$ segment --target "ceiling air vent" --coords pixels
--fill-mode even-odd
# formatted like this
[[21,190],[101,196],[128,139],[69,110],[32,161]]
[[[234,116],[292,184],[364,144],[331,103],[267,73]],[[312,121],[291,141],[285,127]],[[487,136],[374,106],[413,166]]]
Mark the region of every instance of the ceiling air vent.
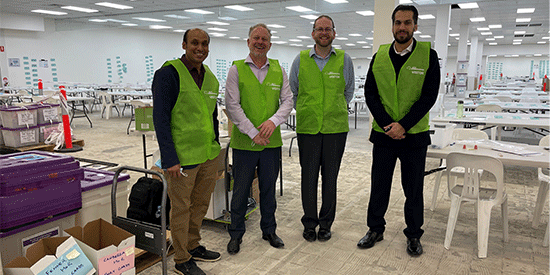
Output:
[[530,25],[528,24],[516,24],[516,27],[527,27]]
[[532,37],[535,35],[533,34],[525,34],[524,37]]

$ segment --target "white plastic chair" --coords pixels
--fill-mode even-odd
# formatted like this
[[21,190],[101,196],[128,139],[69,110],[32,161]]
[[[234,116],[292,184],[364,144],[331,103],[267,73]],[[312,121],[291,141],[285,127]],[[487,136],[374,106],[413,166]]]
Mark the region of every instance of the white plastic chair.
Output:
[[[536,228],[540,223],[540,217],[542,212],[545,205],[546,200],[548,196],[550,180],[549,172],[549,168],[538,168],[538,177],[540,184],[534,211],[533,218],[532,226]],[[539,142],[539,146],[549,146],[549,136],[544,136]]]
[[[477,215],[478,247],[478,258],[487,258],[489,229],[490,225],[490,220],[492,207],[496,205],[501,205],[503,221],[503,238],[506,243],[508,240],[508,213],[507,196],[503,179],[503,166],[500,160],[489,156],[476,155],[472,155],[461,153],[450,153],[447,157],[447,170],[449,194],[451,202],[444,246],[448,250],[452,240],[461,203],[465,201],[476,203]],[[478,172],[481,169],[486,172],[493,174],[496,180],[497,189],[485,188],[480,186],[480,176]],[[463,185],[454,185],[455,181],[451,172],[454,167],[462,167],[465,169]]]
[[120,116],[120,113],[116,104],[112,102],[111,97],[108,93],[104,92],[100,92],[99,95],[102,103],[102,112],[101,116],[103,119],[103,114],[106,110],[106,119],[108,120],[112,115],[112,108],[114,107],[116,110],[119,116]]
[[[476,129],[463,128],[459,128],[453,130],[451,138],[453,140],[488,140],[488,135],[484,132],[480,130]],[[437,202],[437,198],[440,186],[441,178],[444,172],[442,171],[437,174],[435,179],[434,188],[430,209],[432,212],[436,208]],[[453,169],[451,172],[454,177],[464,174],[464,169],[460,168]],[[442,158],[440,168],[446,168],[446,160]],[[479,171],[480,177],[483,172],[483,169]]]

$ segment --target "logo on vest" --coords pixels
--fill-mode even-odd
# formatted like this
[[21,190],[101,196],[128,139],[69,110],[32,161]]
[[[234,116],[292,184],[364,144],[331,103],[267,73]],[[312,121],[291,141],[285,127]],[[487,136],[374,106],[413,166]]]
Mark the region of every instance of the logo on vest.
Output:
[[340,78],[341,76],[341,74],[336,72],[327,72],[329,73],[325,73],[327,74],[329,78]]
[[408,66],[407,69],[410,70],[412,74],[416,74],[423,75],[425,74],[425,69],[421,68],[418,68],[414,66]]
[[267,86],[271,87],[272,90],[279,90],[281,89],[281,85],[280,84],[272,83],[268,83]]
[[214,99],[218,97],[218,93],[217,93],[213,91],[204,91],[204,94],[210,98],[210,99]]

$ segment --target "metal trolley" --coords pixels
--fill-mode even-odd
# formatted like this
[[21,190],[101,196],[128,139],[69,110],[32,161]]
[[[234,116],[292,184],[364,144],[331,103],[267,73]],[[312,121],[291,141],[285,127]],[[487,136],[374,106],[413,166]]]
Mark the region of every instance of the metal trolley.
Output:
[[[111,195],[112,217],[112,223],[117,226],[135,235],[136,239],[136,247],[143,250],[154,253],[162,257],[162,274],[167,275],[167,268],[166,217],[166,210],[165,212],[167,197],[167,181],[161,173],[151,170],[141,168],[126,166],[122,166],[116,170],[113,181]],[[123,217],[117,215],[116,198],[117,183],[119,174],[126,170],[157,175],[161,180],[163,184],[163,192],[161,204],[161,225],[153,224]]]

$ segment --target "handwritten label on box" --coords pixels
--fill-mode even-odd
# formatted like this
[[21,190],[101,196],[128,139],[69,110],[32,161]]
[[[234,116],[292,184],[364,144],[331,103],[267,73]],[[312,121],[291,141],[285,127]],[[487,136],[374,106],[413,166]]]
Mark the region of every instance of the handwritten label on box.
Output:
[[38,273],[38,275],[84,275],[89,273],[93,269],[93,265],[91,263],[79,247],[76,244],[67,250],[64,254]]
[[131,246],[124,249],[122,249],[112,254],[99,259],[98,264],[98,275],[117,275],[122,273],[134,267],[134,262],[135,258],[134,251],[134,246]]

